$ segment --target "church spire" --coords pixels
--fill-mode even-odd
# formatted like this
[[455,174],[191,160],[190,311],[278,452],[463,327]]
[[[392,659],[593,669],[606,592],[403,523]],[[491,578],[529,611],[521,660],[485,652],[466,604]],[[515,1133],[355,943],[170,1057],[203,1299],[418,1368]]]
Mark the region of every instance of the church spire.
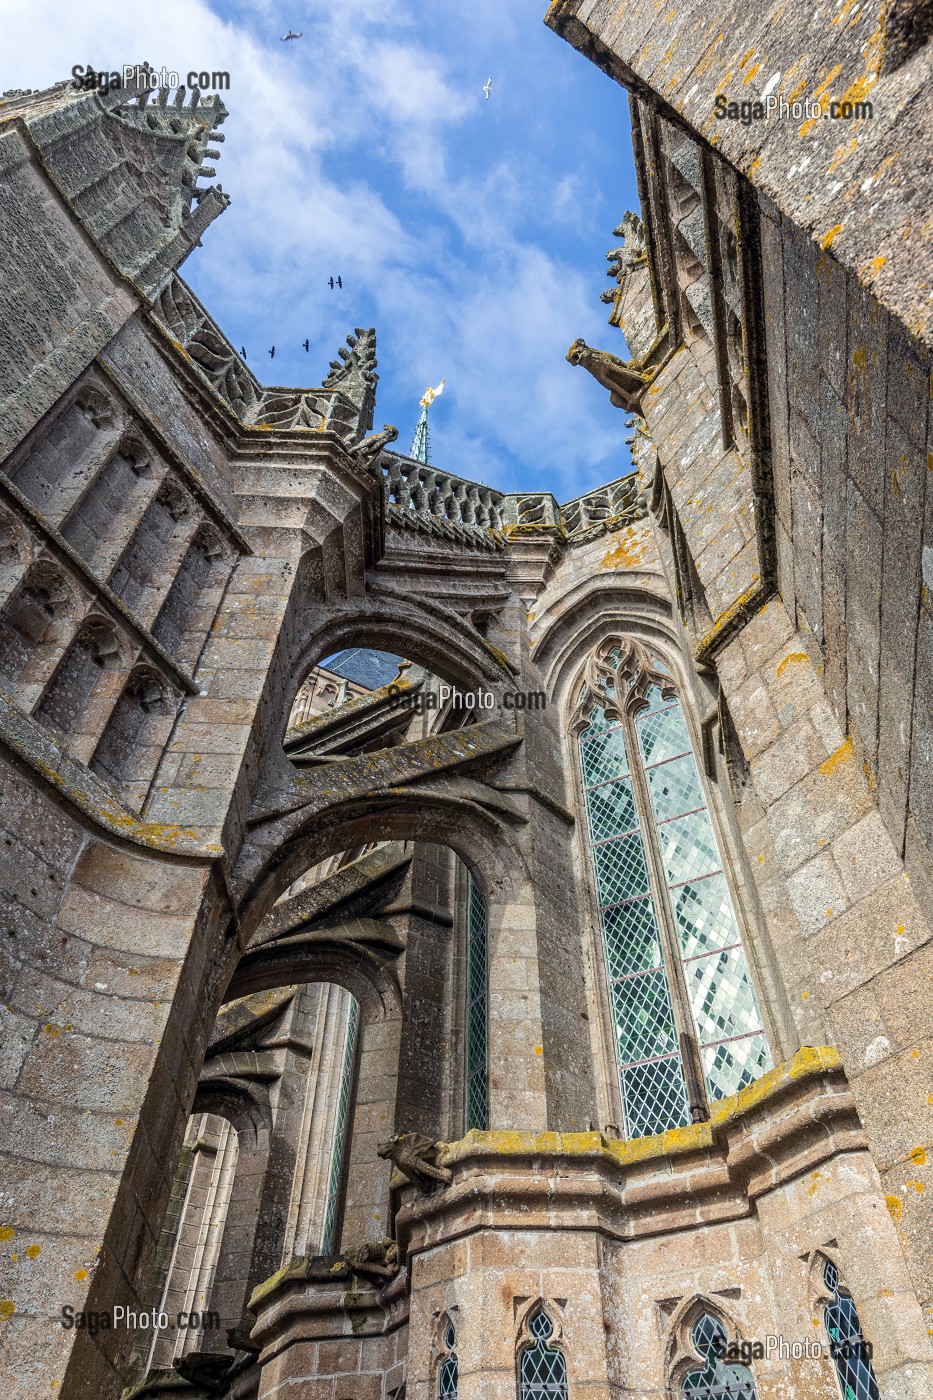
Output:
[[440,384],[435,388],[428,387],[420,400],[421,412],[412,442],[410,457],[425,464],[430,464],[430,437],[428,417],[428,410],[435,399],[443,390],[446,380],[442,380]]

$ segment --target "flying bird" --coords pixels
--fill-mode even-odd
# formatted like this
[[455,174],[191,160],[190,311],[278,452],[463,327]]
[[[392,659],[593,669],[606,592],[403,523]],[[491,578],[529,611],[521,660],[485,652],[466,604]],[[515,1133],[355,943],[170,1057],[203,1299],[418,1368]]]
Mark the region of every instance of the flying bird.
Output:
[[307,337],[303,345],[306,352],[309,352],[310,347],[310,343]]
[[302,33],[300,32],[289,31],[285,36],[281,36],[281,41],[286,42],[296,40],[302,38]]
[[490,76],[485,84],[483,89],[485,96],[486,100],[489,100],[492,83],[492,77]]
[[273,345],[269,351],[270,358],[274,358],[275,354],[275,346]]
[[241,347],[241,355],[243,359],[247,358],[247,353],[245,349],[245,347]]
[[332,275],[329,280],[329,285],[332,290],[335,286],[342,289],[343,284],[340,275],[336,279],[336,284],[334,279]]

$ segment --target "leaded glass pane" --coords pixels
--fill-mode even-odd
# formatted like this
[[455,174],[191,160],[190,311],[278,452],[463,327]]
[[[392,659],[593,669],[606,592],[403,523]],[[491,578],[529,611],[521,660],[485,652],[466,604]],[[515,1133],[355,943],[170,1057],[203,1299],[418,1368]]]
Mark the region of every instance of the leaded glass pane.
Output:
[[642,755],[646,767],[668,760],[680,755],[691,753],[691,746],[685,721],[677,701],[666,703],[665,709],[640,713],[635,719]]
[[707,1046],[700,1051],[711,1102],[715,1102],[737,1092],[756,1080],[774,1066],[766,1037],[763,1032],[716,1045]]
[[830,1339],[831,1349],[844,1400],[880,1400],[880,1394],[871,1363],[870,1347],[865,1341],[854,1300],[846,1292],[842,1292],[837,1269],[831,1264],[825,1272],[828,1287],[834,1287],[830,1279],[835,1279],[834,1298],[825,1308],[824,1319]]
[[487,923],[485,901],[470,875],[467,890],[467,1000],[465,1024],[466,1054],[466,1086],[465,1123],[467,1131],[474,1128],[486,1129],[488,1118],[487,1065],[488,1047],[488,1002]]
[[740,937],[724,875],[718,873],[698,881],[686,883],[671,891],[674,913],[682,955],[687,958],[740,942]]
[[[656,900],[661,891],[652,892],[645,840],[655,842],[660,859],[711,1101],[735,1092],[771,1067],[771,1059],[686,722],[678,701],[653,684],[634,722],[651,811],[638,813],[643,800],[639,781],[629,773],[623,724],[607,728],[606,712],[593,710],[581,750],[592,851],[616,1033],[626,1130],[630,1136],[659,1132],[690,1121]],[[647,834],[640,824],[646,816],[653,820]]]
[[692,1341],[695,1349],[699,1355],[708,1358],[721,1356],[726,1349],[728,1339],[724,1326],[718,1318],[711,1314],[705,1312],[695,1325],[692,1331]]
[[612,995],[617,1032],[619,1062],[623,1065],[656,1057],[675,1051],[678,1044],[666,974],[663,967],[612,983]]
[[760,1015],[741,947],[733,947],[685,963],[687,986],[701,1046],[761,1029]]
[[675,885],[716,872],[722,868],[708,812],[702,811],[664,823],[657,828],[659,841],[669,883]]
[[629,768],[622,728],[617,726],[600,735],[580,743],[585,786],[591,786],[628,773]]
[[553,1327],[546,1313],[540,1309],[531,1320],[529,1327],[531,1334],[537,1339],[534,1346],[521,1355],[521,1400],[567,1400],[567,1376],[565,1359],[558,1346],[548,1345],[548,1339],[552,1336]]
[[586,795],[592,838],[595,842],[638,828],[638,820],[631,778],[622,778],[588,790]]
[[[619,722],[617,718],[609,718],[601,706],[595,705],[590,714],[588,728],[582,733],[581,737],[584,741],[605,729],[618,726]],[[581,694],[581,702],[584,697],[586,687]]]
[[439,1400],[456,1400],[457,1396],[458,1372],[458,1365],[456,1356],[451,1356],[444,1361],[439,1371],[439,1387],[438,1394]]
[[660,1133],[676,1127],[685,1126],[690,1120],[682,1065],[679,1054],[662,1060],[623,1068],[619,1074],[628,1136],[635,1137]]
[[596,873],[598,902],[602,905],[616,904],[626,899],[645,894],[649,891],[649,881],[642,840],[638,831],[593,847],[593,856]]
[[601,916],[610,979],[660,966],[662,962],[661,943],[652,899],[648,896],[601,910]]
[[680,757],[650,768],[647,773],[652,806],[656,820],[661,821],[706,807],[693,754],[686,754]]
[[354,1066],[359,1007],[357,1001],[351,998],[344,1049],[333,1142],[322,1233],[321,1254],[328,1254],[333,1249],[340,1189],[342,1180],[348,1125],[348,1116]]
[[703,1369],[690,1372],[684,1379],[681,1390],[682,1400],[757,1400],[757,1393],[751,1372],[745,1366],[734,1364],[725,1364],[711,1359]]

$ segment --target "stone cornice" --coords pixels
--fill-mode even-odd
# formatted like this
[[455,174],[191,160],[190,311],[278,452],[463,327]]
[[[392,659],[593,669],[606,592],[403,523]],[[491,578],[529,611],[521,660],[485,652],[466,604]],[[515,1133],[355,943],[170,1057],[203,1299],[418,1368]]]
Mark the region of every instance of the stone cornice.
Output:
[[864,1149],[865,1139],[837,1052],[829,1047],[804,1047],[790,1060],[738,1094],[716,1105],[711,1120],[651,1137],[619,1142],[600,1133],[470,1132],[462,1141],[445,1145],[438,1160],[455,1174],[449,1188],[408,1200],[400,1210],[395,1225],[400,1248],[406,1256],[483,1228],[596,1230],[621,1241],[750,1215],[757,1197],[839,1153]]

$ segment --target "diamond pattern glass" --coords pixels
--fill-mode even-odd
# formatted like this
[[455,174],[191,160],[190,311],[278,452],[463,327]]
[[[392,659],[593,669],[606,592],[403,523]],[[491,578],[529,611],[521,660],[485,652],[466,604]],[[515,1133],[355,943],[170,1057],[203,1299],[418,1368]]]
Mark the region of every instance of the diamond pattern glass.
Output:
[[699,881],[683,884],[671,892],[675,919],[681,951],[684,959],[740,942],[740,936],[724,876],[718,873]]
[[662,821],[705,807],[705,800],[692,754],[688,754],[648,769],[647,773],[652,806],[656,820]]
[[580,746],[592,853],[614,1018],[626,1130],[630,1137],[657,1133],[689,1121],[687,1097],[656,901],[662,891],[652,890],[645,840],[660,858],[687,991],[711,1102],[736,1092],[771,1067],[772,1063],[703,787],[681,706],[653,684],[646,693],[647,706],[633,720],[651,811],[643,811],[642,781],[630,773],[623,724],[612,725],[602,708],[594,709]]
[[622,778],[588,790],[586,796],[592,839],[596,842],[638,828],[638,818],[631,778]]
[[678,1054],[665,1059],[623,1068],[619,1074],[628,1136],[633,1137],[656,1134],[676,1127],[685,1126],[690,1121],[682,1063]]
[[703,811],[663,823],[658,828],[658,837],[669,883],[675,885],[719,871],[722,867],[708,812]]
[[699,1355],[708,1358],[721,1356],[725,1351],[727,1344],[727,1334],[720,1320],[711,1314],[705,1313],[695,1325],[692,1331],[692,1341],[695,1349]]
[[680,755],[692,753],[689,736],[680,706],[676,701],[665,702],[665,709],[644,711],[636,717],[636,725],[643,759],[646,767],[668,760]]
[[556,1346],[547,1344],[554,1328],[544,1310],[538,1310],[531,1320],[528,1331],[537,1339],[534,1346],[522,1353],[520,1366],[521,1378],[521,1400],[565,1400],[568,1394],[566,1364],[562,1351]]
[[466,1130],[487,1128],[488,1118],[487,1062],[488,1052],[488,980],[487,957],[487,922],[485,902],[473,879],[469,875],[467,894],[467,993],[466,1020],[466,1099],[465,1108]]
[[581,744],[581,755],[585,786],[591,786],[628,773],[629,767],[623,732],[621,726],[617,725],[593,738],[583,740]]
[[738,1092],[756,1080],[773,1067],[772,1057],[766,1036],[761,1032],[718,1045],[706,1046],[700,1051],[710,1099],[714,1102]]
[[663,967],[612,983],[612,994],[617,1033],[619,1063],[624,1065],[653,1058],[677,1051],[677,1036],[666,975]]
[[685,964],[688,991],[701,1046],[761,1029],[761,1019],[753,989],[749,980],[742,947],[733,948],[695,959]]
[[[835,1279],[834,1297],[825,1307],[824,1320],[830,1340],[830,1347],[844,1400],[880,1400],[880,1394],[871,1363],[870,1348],[863,1336],[855,1303],[843,1286],[834,1265],[831,1265]],[[831,1275],[828,1267],[824,1275],[829,1287]]]
[[660,966],[662,962],[661,943],[652,899],[648,896],[601,910],[601,916],[607,963],[610,979]]
[[346,1148],[349,1106],[355,1058],[359,1009],[357,1001],[351,998],[334,1130],[330,1169],[321,1244],[321,1254],[328,1254],[333,1250],[337,1216],[337,1212]]
[[439,1372],[439,1379],[438,1400],[456,1400],[457,1396],[458,1372],[458,1365],[456,1356],[450,1356],[443,1363]]
[[596,873],[598,902],[602,905],[616,904],[623,900],[648,893],[649,881],[641,834],[635,832],[618,839],[593,846],[593,856]]
[[751,1372],[743,1365],[725,1364],[712,1358],[703,1369],[690,1372],[683,1380],[681,1394],[684,1400],[757,1400],[757,1393]]

